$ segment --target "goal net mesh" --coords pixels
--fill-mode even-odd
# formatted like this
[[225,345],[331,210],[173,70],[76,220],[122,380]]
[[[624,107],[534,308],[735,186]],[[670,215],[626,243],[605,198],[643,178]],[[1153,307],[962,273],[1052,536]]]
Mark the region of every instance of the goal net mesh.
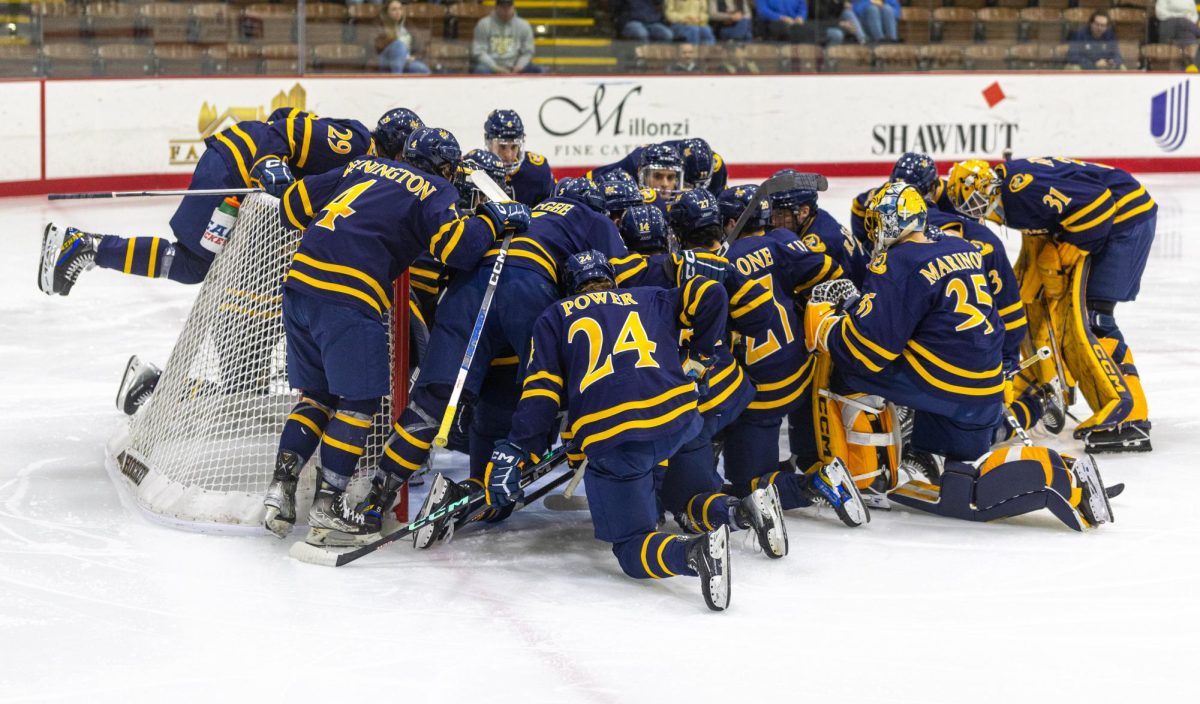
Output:
[[[300,397],[287,383],[285,340],[281,307],[282,284],[301,233],[280,224],[277,198],[255,193],[243,201],[232,236],[208,273],[152,397],[108,444],[108,470],[137,506],[156,520],[205,532],[260,528],[264,517],[262,499],[272,477],[277,446],[285,419]],[[391,415],[390,403],[384,399],[350,490],[361,493],[386,441]],[[303,522],[315,474],[315,458],[303,472],[297,500],[298,519]],[[392,310],[404,312],[406,304],[401,298]]]

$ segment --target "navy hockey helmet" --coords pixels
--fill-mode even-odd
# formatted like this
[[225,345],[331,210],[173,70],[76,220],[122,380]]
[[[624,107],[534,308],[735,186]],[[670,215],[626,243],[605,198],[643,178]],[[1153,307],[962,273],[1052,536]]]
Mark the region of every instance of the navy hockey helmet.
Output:
[[554,190],[553,197],[557,199],[566,199],[581,203],[597,212],[607,213],[605,196],[597,185],[589,179],[582,177],[569,177],[559,180]]
[[599,179],[600,182],[625,182],[637,184],[636,179],[626,171],[620,168],[615,168],[603,174]]
[[716,197],[702,187],[684,192],[669,210],[667,217],[669,224],[676,235],[682,242],[692,244],[707,244],[713,240],[724,241],[724,232],[721,215]]
[[580,293],[583,288],[589,284],[606,281],[609,285],[595,287],[606,289],[615,287],[615,270],[604,254],[596,250],[586,250],[572,255],[567,259],[565,268],[564,283],[568,294]]
[[638,167],[638,183],[644,188],[651,188],[670,201],[678,194],[683,184],[683,159],[674,148],[666,144],[653,144],[644,148],[640,156]]
[[372,139],[380,156],[391,159],[402,156],[408,138],[414,130],[424,126],[423,120],[413,111],[402,107],[389,110],[381,116],[372,135]]
[[[774,193],[769,196],[770,205],[773,210],[790,210],[794,211],[806,205],[816,209],[818,198],[818,191],[806,189],[789,189]],[[773,176],[798,173],[793,169],[786,169],[776,172]]]
[[906,152],[899,158],[894,166],[889,179],[889,182],[902,181],[914,187],[923,197],[929,197],[939,177],[934,159],[926,154],[914,152]]
[[683,162],[683,171],[684,185],[689,188],[708,188],[713,174],[715,161],[713,151],[708,143],[703,138],[690,138],[683,140],[680,146],[680,150]]
[[506,177],[503,165],[499,158],[489,151],[482,149],[475,149],[465,155],[457,170],[454,184],[459,193],[458,205],[462,209],[473,212],[478,205],[488,199],[467,176],[474,170],[480,170],[488,174],[511,198],[512,194],[510,186],[506,185]]
[[742,214],[745,208],[753,204],[756,210],[748,219],[745,225],[745,231],[752,232],[767,228],[770,221],[770,207],[767,200],[759,200],[756,196],[758,187],[754,185],[744,185],[725,189],[718,197],[718,207],[723,219],[736,221]]
[[667,224],[661,210],[655,206],[646,204],[637,204],[625,210],[618,225],[619,232],[627,248],[633,252],[650,255],[667,252],[669,248],[669,238]]
[[452,178],[456,171],[462,158],[460,147],[454,135],[445,129],[430,127],[420,127],[413,131],[407,141],[404,151],[404,161],[418,169],[448,179]]
[[603,193],[608,214],[614,218],[619,218],[626,209],[642,204],[644,200],[640,190],[636,184],[631,181],[605,181],[598,184]]
[[495,109],[487,116],[484,126],[484,135],[486,140],[494,139],[517,140],[526,137],[522,119],[516,111],[509,109]]

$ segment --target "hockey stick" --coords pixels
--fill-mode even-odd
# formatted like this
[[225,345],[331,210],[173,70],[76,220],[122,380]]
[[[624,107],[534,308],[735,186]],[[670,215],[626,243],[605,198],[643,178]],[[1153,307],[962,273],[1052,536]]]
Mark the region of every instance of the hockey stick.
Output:
[[823,175],[812,173],[786,173],[772,176],[760,184],[757,189],[754,200],[746,206],[743,212],[727,235],[727,240],[736,241],[755,210],[772,194],[787,190],[802,189],[818,191],[826,191],[828,187],[828,180]]
[[[506,258],[513,234],[508,233],[504,237],[496,257],[480,309],[476,317],[464,357],[438,431],[433,441],[434,446],[444,448],[448,444],[449,434],[469,371],[471,366]],[[477,188],[491,201],[498,202],[511,200],[484,171],[476,169],[471,171],[468,177]]]
[[147,191],[95,192],[59,194],[51,194],[47,196],[48,200],[101,199],[139,197],[163,197],[196,196],[245,195],[266,192],[262,189],[252,188],[234,189],[161,190]]
[[[300,541],[294,544],[289,551],[290,556],[301,561],[324,566],[338,567],[346,565],[391,543],[410,536],[424,526],[447,517],[452,519],[465,513],[478,511],[485,502],[484,491],[480,490],[467,495],[399,528],[375,541],[349,551],[339,553]],[[525,470],[521,477],[522,489],[549,472],[552,468],[566,459],[568,449],[565,445],[554,449],[539,462]]]
[[546,497],[544,504],[547,509],[554,511],[564,511],[585,510],[589,508],[586,496],[575,496],[575,492],[584,475],[587,465],[586,458],[582,464],[571,473],[563,476],[570,477],[570,481],[562,493]]

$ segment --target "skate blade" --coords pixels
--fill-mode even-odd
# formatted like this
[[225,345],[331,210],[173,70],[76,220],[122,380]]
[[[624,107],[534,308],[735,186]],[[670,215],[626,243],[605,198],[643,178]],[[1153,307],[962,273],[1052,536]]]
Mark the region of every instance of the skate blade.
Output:
[[338,558],[343,551],[314,546],[302,541],[296,541],[289,549],[288,553],[289,557],[305,563],[336,568]]
[[720,570],[712,575],[702,583],[703,594],[708,608],[714,611],[722,611],[728,608],[731,595],[731,584],[729,542],[729,532],[728,527],[723,525],[709,535],[708,555],[715,564],[720,566]]
[[133,372],[140,363],[140,360],[137,355],[132,355],[128,361],[121,380],[115,402],[117,409],[125,412],[123,401],[128,393],[130,386],[135,378]]
[[870,521],[870,514],[858,488],[840,459],[835,459],[825,470],[835,486],[845,490],[851,497],[836,509],[840,519],[849,527],[858,527]]
[[1111,507],[1097,467],[1093,459],[1086,454],[1076,459],[1075,472],[1079,481],[1085,485],[1085,492],[1090,510],[1095,524],[1100,525],[1113,522]]
[[40,290],[47,295],[55,295],[53,283],[54,279],[54,270],[65,235],[66,228],[59,229],[52,223],[48,223],[44,229],[41,258],[38,275],[38,285]]
[[788,555],[788,538],[777,487],[770,484],[763,492],[763,496],[757,496],[758,492],[753,492],[752,497],[759,512],[767,520],[771,522],[771,526],[767,532],[765,545],[760,544],[767,556],[773,559],[778,559]]
[[375,541],[380,538],[380,533],[373,533],[353,534],[329,528],[310,528],[309,534],[306,538],[305,542],[312,546],[319,547],[358,547]]

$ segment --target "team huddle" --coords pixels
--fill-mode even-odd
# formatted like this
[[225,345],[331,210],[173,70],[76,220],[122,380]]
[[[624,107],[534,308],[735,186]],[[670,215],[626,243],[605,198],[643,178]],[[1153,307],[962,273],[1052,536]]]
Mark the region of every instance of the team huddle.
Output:
[[[99,235],[50,224],[44,233],[38,285],[49,295],[68,295],[82,272],[95,266],[184,283],[201,283],[236,221],[237,202],[222,191],[257,187],[278,198],[280,223],[303,233],[281,289],[289,384],[302,393],[283,426],[272,483],[264,498],[266,529],[285,538],[295,523],[299,471],[319,452],[319,484],[307,517],[309,545],[332,551],[377,543],[401,488],[428,464],[434,444],[469,455],[470,477],[461,483],[435,476],[413,532],[418,549],[443,543],[464,517],[446,509],[479,495],[486,507],[470,519],[500,522],[522,505],[532,474],[561,456],[582,479],[597,539],[609,543],[624,573],[635,578],[698,577],[708,608],[724,610],[730,601],[730,531],[747,530],[767,558],[783,558],[789,550],[784,511],[827,506],[846,527],[859,527],[893,503],[948,517],[985,522],[1044,509],[1080,531],[1113,520],[1108,500],[1123,487],[1105,487],[1091,453],[1150,450],[1150,420],[1133,356],[1113,316],[1116,303],[1135,299],[1154,236],[1157,206],[1144,187],[1122,169],[1060,157],[955,163],[943,179],[928,154],[904,154],[885,183],[854,198],[849,229],[818,203],[825,179],[785,168],[759,186],[729,186],[728,164],[701,138],[641,146],[616,163],[556,182],[545,158],[525,149],[522,120],[513,110],[494,110],[484,122],[485,148],[463,154],[455,136],[398,107],[384,114],[373,131],[360,123],[281,108],[264,121],[240,122],[210,137],[182,203],[170,223],[176,239]],[[366,497],[356,502],[346,494],[382,400],[391,392],[388,326],[395,280],[408,271],[412,391],[388,437]],[[1033,444],[1031,428],[1061,433],[1077,388],[1094,412],[1073,430],[1088,451],[1075,458]],[[117,405],[132,414],[151,396],[159,371],[134,357],[121,384]],[[985,220],[1022,231],[1016,268]],[[779,457],[785,421],[788,452]],[[669,512],[679,530],[664,529]]]

